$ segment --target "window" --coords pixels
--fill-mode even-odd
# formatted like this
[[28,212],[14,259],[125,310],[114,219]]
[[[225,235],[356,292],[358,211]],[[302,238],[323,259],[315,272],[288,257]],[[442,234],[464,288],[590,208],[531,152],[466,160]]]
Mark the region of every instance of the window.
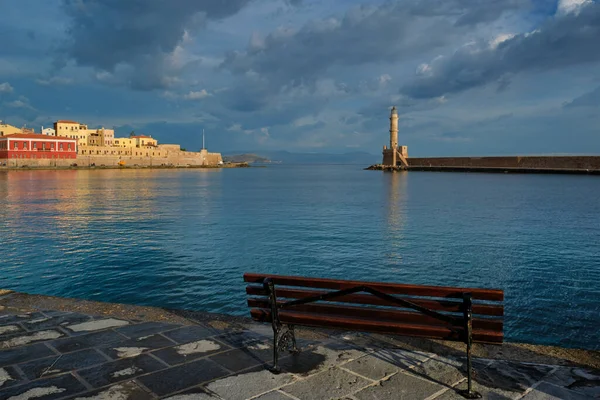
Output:
[[63,150],[63,143],[60,143],[59,145],[59,149],[62,150]]
[[42,150],[45,151],[46,149],[46,144],[44,143],[42,143]]
[[53,143],[51,143],[51,150],[54,150],[55,148],[55,144]]
[[69,142],[67,149],[70,150],[71,150],[71,145]]
[[14,144],[14,150],[17,150],[18,148],[18,144],[16,141]]
[[35,141],[33,144],[33,149],[37,149],[37,144]]

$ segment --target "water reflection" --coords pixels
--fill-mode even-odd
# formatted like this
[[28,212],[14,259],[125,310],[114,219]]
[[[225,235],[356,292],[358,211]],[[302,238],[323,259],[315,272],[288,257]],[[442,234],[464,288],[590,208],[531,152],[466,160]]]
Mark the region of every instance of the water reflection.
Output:
[[387,255],[391,262],[398,264],[402,264],[402,248],[404,247],[406,216],[408,173],[405,171],[386,174],[387,181],[386,184],[386,201],[387,237],[390,251]]

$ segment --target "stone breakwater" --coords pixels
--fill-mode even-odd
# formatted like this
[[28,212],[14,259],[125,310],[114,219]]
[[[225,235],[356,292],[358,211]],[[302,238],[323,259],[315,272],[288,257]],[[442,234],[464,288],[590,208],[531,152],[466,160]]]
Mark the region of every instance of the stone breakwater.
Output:
[[[253,323],[250,319],[197,312],[95,302],[0,291],[0,399],[183,399],[228,400],[350,399],[355,400],[408,398],[413,399],[463,399],[457,392],[465,387],[464,344],[425,339],[306,329],[297,329],[301,354],[284,354],[280,361],[282,373],[275,375],[267,370],[272,354],[270,325]],[[590,399],[600,397],[600,352],[512,343],[506,343],[501,346],[474,345],[474,388],[486,398],[534,400],[543,398]]]
[[443,157],[421,158],[408,158],[408,167],[385,166],[381,164],[371,166],[365,169],[372,170],[405,170],[428,171],[469,172],[534,173],[593,174],[600,174],[600,156],[508,156],[504,157]]

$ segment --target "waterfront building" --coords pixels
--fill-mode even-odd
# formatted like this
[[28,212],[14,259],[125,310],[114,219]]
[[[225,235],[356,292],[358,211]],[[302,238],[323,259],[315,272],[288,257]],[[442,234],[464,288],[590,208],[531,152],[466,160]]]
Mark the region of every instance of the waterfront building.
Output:
[[400,164],[405,167],[408,166],[408,146],[398,146],[398,113],[395,105],[391,110],[389,119],[390,123],[389,136],[390,134],[390,143],[389,148],[384,145],[382,153],[383,157],[382,164],[388,166],[392,166],[396,167]]
[[19,159],[34,160],[75,160],[77,157],[77,140],[64,137],[50,137],[45,135],[30,133],[16,133],[6,136],[0,137],[0,162],[4,163],[8,160],[14,161]]
[[5,136],[6,136],[22,132],[22,128],[18,128],[14,126],[7,124],[2,121],[0,121],[0,137]]
[[41,130],[41,134],[43,135],[50,136],[56,136],[56,131],[52,128],[45,128],[42,126]]

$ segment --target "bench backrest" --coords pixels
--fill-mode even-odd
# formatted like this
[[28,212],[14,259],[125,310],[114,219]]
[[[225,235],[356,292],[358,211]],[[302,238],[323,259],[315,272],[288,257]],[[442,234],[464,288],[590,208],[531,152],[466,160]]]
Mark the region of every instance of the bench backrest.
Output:
[[[469,293],[472,300],[472,312],[473,342],[501,343],[503,339],[504,294],[503,290],[397,284],[327,279],[307,277],[287,276],[246,273],[243,280],[249,284],[245,289],[249,296],[248,303],[253,319],[266,322],[271,320],[271,311],[268,290],[263,284],[266,278],[270,278],[274,284],[280,319],[283,323],[415,336],[461,341],[465,341],[465,293]],[[292,302],[324,295],[326,299],[302,304],[288,304]],[[332,292],[362,288],[355,292],[330,298]]]

